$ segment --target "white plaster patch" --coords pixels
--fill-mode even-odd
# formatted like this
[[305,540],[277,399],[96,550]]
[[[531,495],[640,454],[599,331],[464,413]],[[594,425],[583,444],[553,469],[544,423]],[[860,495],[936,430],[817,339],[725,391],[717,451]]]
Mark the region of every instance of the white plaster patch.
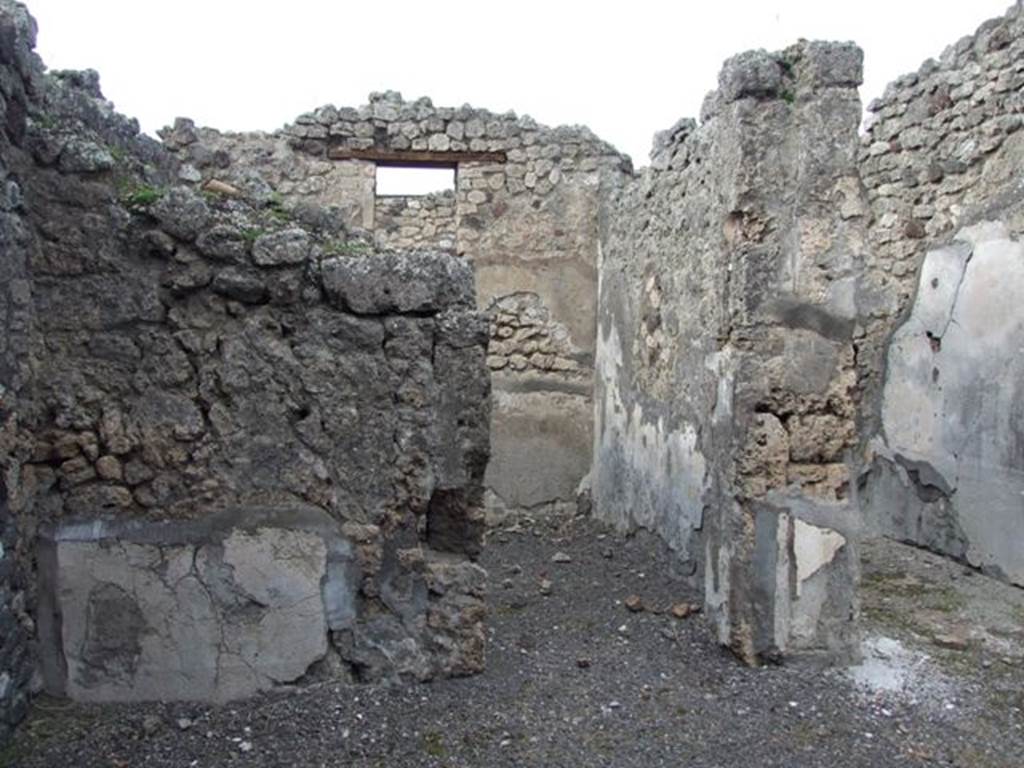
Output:
[[956,234],[954,240],[967,242],[976,245],[993,240],[1010,240],[1010,232],[1005,223],[997,221],[983,221],[971,226],[965,227]]
[[716,398],[712,414],[713,421],[717,424],[725,423],[732,418],[732,403],[734,387],[734,367],[731,349],[727,348],[719,352],[709,355],[705,360],[705,368],[716,375],[718,384],[716,391]]
[[707,471],[705,459],[697,447],[698,434],[695,428],[688,423],[678,430],[668,429],[663,416],[650,417],[638,402],[627,412],[618,385],[623,352],[614,326],[607,335],[599,334],[597,360],[600,396],[596,400],[595,459],[595,486],[600,494],[609,489],[602,485],[603,462],[607,456],[620,457],[637,481],[626,486],[618,485],[614,490],[617,498],[623,501],[618,509],[609,509],[606,503],[597,504],[600,512],[620,522],[629,521],[662,534],[674,549],[685,554],[692,529],[700,526],[703,512],[703,496],[706,489]]
[[[792,607],[790,600],[789,578],[792,566],[789,560],[789,549],[788,544],[791,527],[793,523],[801,524],[799,520],[794,521],[788,513],[779,513],[776,534],[776,550],[777,554],[775,594],[774,637],[780,651],[786,652],[788,645]],[[800,585],[799,580],[796,588],[799,596]],[[799,564],[799,549],[797,555]]]
[[799,597],[802,584],[824,567],[833,561],[837,553],[846,543],[846,539],[836,531],[809,524],[798,519],[794,521],[794,552],[796,563],[797,580],[796,589]]
[[298,678],[327,651],[327,628],[320,588],[326,574],[326,545],[318,533],[261,527],[254,532],[232,531],[222,544],[142,544],[114,539],[95,541],[59,541],[56,599],[62,617],[60,641],[67,666],[66,694],[79,701],[194,700],[228,701]]
[[729,644],[731,632],[731,625],[728,607],[730,588],[730,574],[731,548],[725,543],[718,547],[717,557],[709,537],[705,547],[705,605],[714,622],[719,643]]

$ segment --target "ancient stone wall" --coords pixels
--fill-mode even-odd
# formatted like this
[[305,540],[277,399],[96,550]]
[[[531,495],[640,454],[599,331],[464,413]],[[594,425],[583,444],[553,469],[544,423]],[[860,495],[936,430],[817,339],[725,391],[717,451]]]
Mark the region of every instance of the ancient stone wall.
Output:
[[34,669],[30,643],[34,625],[31,616],[31,521],[35,506],[23,478],[25,414],[31,394],[32,374],[27,356],[33,321],[30,283],[28,273],[32,239],[26,222],[21,184],[8,159],[24,139],[29,103],[39,97],[39,66],[32,55],[36,27],[24,9],[4,1],[0,5],[0,167],[0,353],[0,743],[26,713]]
[[[365,228],[382,247],[396,247],[426,240],[468,258],[476,273],[478,306],[492,315],[494,405],[492,413],[492,458],[486,480],[492,510],[542,510],[568,505],[574,509],[577,491],[591,467],[592,379],[596,315],[597,209],[602,183],[613,183],[628,170],[628,160],[583,127],[548,128],[512,113],[498,114],[469,107],[435,107],[428,98],[405,102],[398,93],[371,93],[370,103],[357,109],[328,106],[302,116],[277,134],[222,134],[181,120],[162,136],[181,161],[181,178],[197,184],[224,180],[249,195],[262,196],[291,216],[308,219],[311,202],[352,228]],[[453,228],[434,220],[447,212],[447,196],[406,202],[374,195],[374,159],[394,163],[446,165],[457,168]],[[521,305],[530,312],[509,325],[509,312]]]
[[[843,658],[856,644],[857,539],[867,527],[937,549],[1024,584],[1020,542],[1024,417],[1019,390],[1024,282],[1022,160],[1024,13],[1020,4],[888,89],[859,141],[861,53],[854,45],[803,42],[779,53],[751,52],[729,59],[697,122],[683,120],[656,138],[651,167],[634,177],[627,159],[582,127],[546,128],[529,118],[378,93],[360,108],[321,107],[274,134],[226,134],[179,119],[155,144],[103,99],[95,72],[46,73],[33,53],[34,25],[23,6],[0,0],[0,638],[0,738],[21,716],[38,686],[81,699],[231,698],[314,676],[419,679],[481,670],[484,573],[475,564],[484,512],[570,508],[590,481],[596,515],[623,528],[642,526],[662,534],[704,589],[719,639],[751,664],[799,651]],[[405,164],[455,168],[455,191],[422,197],[377,195],[376,166]]]
[[377,253],[369,241],[349,238],[339,211],[312,203],[288,212],[276,196],[222,184],[201,191],[181,181],[182,165],[103,100],[95,72],[46,74],[31,50],[34,29],[24,7],[0,4],[0,56],[6,121],[0,148],[3,175],[0,388],[2,487],[0,498],[0,720],[11,723],[24,712],[30,682],[85,700],[200,698],[224,700],[311,676],[424,679],[475,672],[483,665],[483,571],[472,562],[480,546],[484,473],[489,451],[488,319],[478,310],[471,266],[451,253],[406,250]]
[[[330,655],[357,677],[410,676],[419,679],[478,670],[482,664],[482,572],[470,563],[442,553],[474,554],[479,544],[481,481],[487,458],[486,320],[475,311],[471,270],[453,255],[334,253],[336,235],[306,230],[229,198],[208,200],[184,188],[134,191],[110,261],[101,267],[82,262],[111,244],[87,239],[88,248],[69,247],[35,283],[36,304],[49,355],[37,361],[40,419],[35,458],[49,474],[60,520],[45,531],[44,594],[52,598],[40,611],[48,686],[85,699],[204,697],[224,699],[295,679]],[[49,205],[39,226],[81,224],[70,211]],[[188,616],[184,627],[151,628],[159,616]],[[47,184],[75,187],[69,180],[41,171],[36,194]],[[298,574],[274,570],[279,558],[294,559]],[[192,636],[198,610],[210,636]],[[288,613],[299,602],[320,621]],[[112,616],[136,616],[131,628],[108,621]],[[280,627],[263,638],[254,627]]]
[[293,146],[298,139],[281,134],[249,133],[223,133],[212,128],[198,128],[188,118],[178,118],[172,126],[159,132],[164,144],[179,160],[177,175],[179,182],[196,185],[213,180],[224,182],[236,188],[249,200],[272,207],[282,217],[289,215],[308,218],[327,214],[330,220],[351,229],[372,229],[374,220],[375,184],[375,165],[370,162],[357,160],[329,161],[321,155],[296,152]]
[[[1024,147],[1024,10],[1018,2],[1003,17],[991,20],[913,73],[898,79],[870,107],[872,118],[861,150],[860,169],[873,214],[872,241],[863,282],[871,313],[858,348],[868,472],[863,479],[866,513],[878,531],[955,556],[1024,585],[1020,468],[1024,459],[1017,436],[1024,428],[1018,408],[1015,334],[1021,323],[1013,309],[1022,299],[1016,268],[1019,257],[1012,241],[1024,233],[1024,191],[1019,183]],[[978,230],[974,225],[988,221],[995,224]]]
[[804,43],[777,54],[751,52],[729,60],[721,73],[718,91],[707,98],[700,126],[684,120],[657,138],[650,169],[612,198],[604,215],[596,401],[594,504],[598,516],[624,526],[641,525],[661,532],[687,564],[703,566],[708,604],[722,640],[749,662],[792,651],[823,651],[836,658],[854,646],[857,507],[851,498],[848,454],[855,441],[853,331],[859,315],[856,278],[864,255],[864,210],[856,170],[861,54],[853,45]]
[[[391,675],[423,678],[476,671],[482,667],[482,571],[463,558],[479,548],[483,472],[487,458],[486,320],[475,311],[470,267],[454,257],[423,253],[330,255],[331,241],[290,225],[278,229],[231,201],[210,201],[174,188],[134,216],[114,273],[87,281],[80,292],[63,282],[38,281],[37,301],[52,358],[39,369],[49,383],[37,396],[54,421],[40,431],[36,456],[49,464],[62,519],[44,532],[44,605],[40,612],[48,686],[83,699],[203,697],[225,699],[296,679],[328,657],[361,680]],[[130,628],[112,621],[114,616],[135,616]],[[280,570],[282,557],[299,571]]]
[[374,241],[379,248],[389,250],[428,249],[450,251],[455,249],[456,220],[455,209],[455,196],[452,191],[418,196],[396,196],[378,197],[375,203]]

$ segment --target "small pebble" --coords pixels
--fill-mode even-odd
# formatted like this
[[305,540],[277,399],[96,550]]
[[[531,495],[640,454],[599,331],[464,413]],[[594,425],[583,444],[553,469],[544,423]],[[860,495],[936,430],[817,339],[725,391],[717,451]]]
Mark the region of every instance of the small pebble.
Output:
[[695,613],[699,612],[700,608],[698,605],[687,602],[681,602],[673,605],[671,609],[671,612],[674,617],[680,619],[684,619]]
[[159,717],[154,715],[148,715],[143,718],[142,727],[143,732],[148,736],[152,735],[161,727],[161,721]]

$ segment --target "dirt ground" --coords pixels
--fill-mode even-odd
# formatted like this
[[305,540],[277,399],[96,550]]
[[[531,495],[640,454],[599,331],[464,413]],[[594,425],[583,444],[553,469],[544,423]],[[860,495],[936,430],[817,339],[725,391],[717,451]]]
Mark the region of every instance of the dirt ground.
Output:
[[891,543],[872,543],[864,547],[865,662],[852,669],[818,670],[797,666],[746,669],[714,643],[703,613],[677,619],[671,606],[701,601],[682,578],[670,576],[670,556],[658,539],[642,534],[623,539],[583,519],[559,527],[519,525],[492,533],[483,561],[491,576],[490,642],[487,672],[475,677],[414,686],[348,686],[326,683],[218,707],[185,703],[98,707],[41,698],[11,745],[0,753],[0,765],[33,768],[66,766],[115,768],[229,766],[384,766],[570,768],[786,766],[961,766],[965,768],[1021,768],[1024,759],[1024,593],[930,554]]

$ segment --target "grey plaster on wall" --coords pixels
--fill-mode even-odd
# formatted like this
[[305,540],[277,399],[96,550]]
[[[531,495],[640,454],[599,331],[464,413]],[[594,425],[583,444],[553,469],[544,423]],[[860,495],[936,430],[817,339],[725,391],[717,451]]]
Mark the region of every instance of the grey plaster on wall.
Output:
[[[884,532],[924,543],[1024,585],[1024,553],[1019,544],[1019,532],[1024,524],[1024,394],[1021,390],[1024,368],[1024,246],[1012,239],[1004,225],[985,223],[962,231],[953,243],[929,252],[922,266],[917,296],[907,321],[896,331],[890,344],[882,407],[883,435],[876,445],[879,461],[890,464],[888,483],[872,483],[871,512],[876,525]],[[909,514],[892,515],[893,508],[909,510]]]

